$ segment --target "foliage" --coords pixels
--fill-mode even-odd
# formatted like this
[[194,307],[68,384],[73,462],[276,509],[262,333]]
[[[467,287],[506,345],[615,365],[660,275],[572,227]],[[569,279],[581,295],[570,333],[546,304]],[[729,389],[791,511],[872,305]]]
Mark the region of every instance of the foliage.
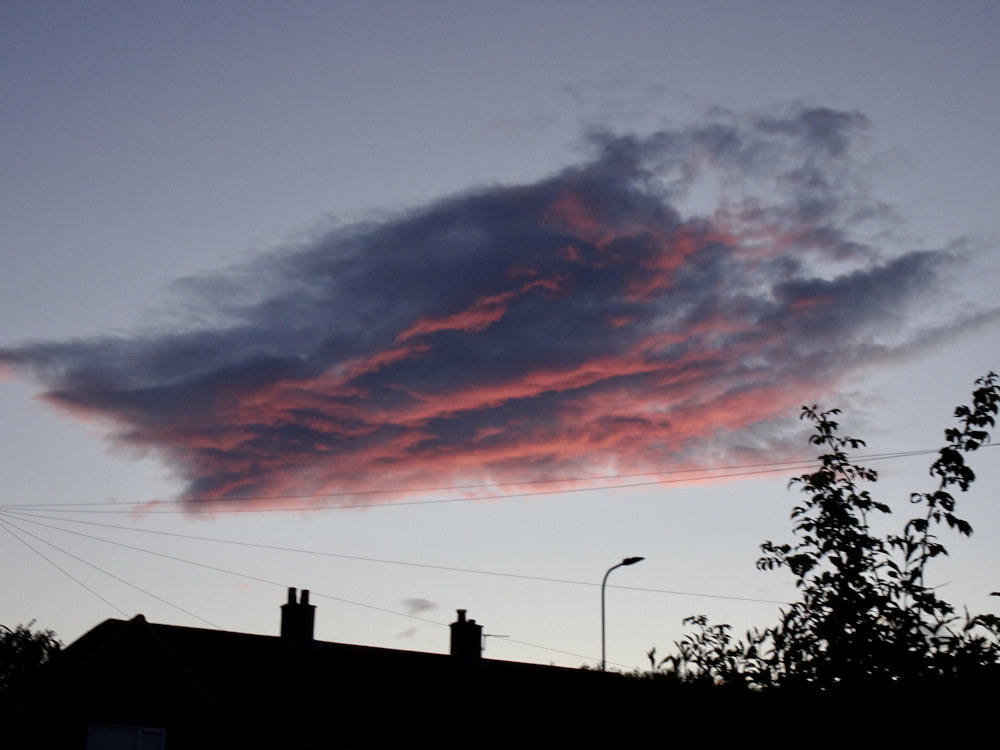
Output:
[[653,667],[677,676],[684,683],[695,685],[717,685],[738,686],[755,684],[754,679],[759,661],[758,651],[759,637],[752,631],[748,633],[746,642],[734,640],[731,634],[731,626],[727,624],[711,625],[703,614],[685,618],[682,624],[698,626],[698,632],[686,636],[676,643],[677,652],[665,658],[657,665],[654,648],[647,654]]
[[924,583],[928,563],[947,551],[935,532],[942,523],[968,537],[973,527],[956,513],[955,487],[965,492],[976,477],[963,456],[987,443],[1000,405],[1000,387],[996,373],[977,379],[971,406],[960,406],[954,411],[960,427],[945,430],[946,442],[929,471],[939,482],[936,491],[911,494],[910,502],[919,509],[898,534],[876,537],[868,522],[873,514],[890,514],[890,507],[873,499],[860,483],[877,481],[876,471],[852,462],[846,451],[865,446],[864,441],[838,434],[837,410],[819,411],[817,407],[803,407],[801,418],[812,422],[815,430],[809,442],[824,449],[818,470],[793,479],[806,498],[791,511],[795,544],[763,543],[759,570],[788,569],[795,577],[803,598],[784,611],[776,627],[747,633],[746,642],[732,638],[728,625],[710,625],[704,617],[687,618],[684,623],[697,625],[700,631],[675,643],[678,652],[656,663],[650,651],[653,666],[692,682],[751,686],[790,685],[875,687],[930,679],[975,678],[1000,667],[1000,618],[994,615],[956,616],[954,608]]
[[62,644],[51,630],[32,631],[33,621],[26,625],[20,624],[13,630],[0,624],[0,699],[4,702],[12,701],[21,691],[26,690],[37,676],[41,668],[53,658],[62,648]]

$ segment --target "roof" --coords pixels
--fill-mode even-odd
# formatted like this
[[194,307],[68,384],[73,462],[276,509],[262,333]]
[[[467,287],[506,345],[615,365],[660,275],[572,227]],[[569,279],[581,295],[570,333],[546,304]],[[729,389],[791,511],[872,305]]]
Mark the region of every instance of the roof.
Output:
[[77,736],[92,722],[166,728],[172,746],[194,747],[203,739],[216,746],[260,747],[379,747],[411,740],[421,727],[447,727],[479,737],[478,746],[497,736],[495,727],[481,737],[490,720],[514,712],[521,718],[535,713],[551,716],[555,706],[570,702],[578,709],[599,698],[598,672],[488,659],[457,659],[448,655],[318,641],[298,642],[279,637],[150,623],[141,615],[130,620],[106,620],[65,649],[55,665],[48,690],[27,712],[36,716],[57,705]]

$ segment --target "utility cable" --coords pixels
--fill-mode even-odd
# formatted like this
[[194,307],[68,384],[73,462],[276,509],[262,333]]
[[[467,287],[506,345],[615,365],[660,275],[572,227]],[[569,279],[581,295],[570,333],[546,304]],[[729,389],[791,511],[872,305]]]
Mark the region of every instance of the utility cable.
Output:
[[[717,472],[731,472],[703,476],[591,487],[571,488],[559,490],[392,503],[377,507],[400,506],[489,499],[517,498],[540,495],[625,488],[729,478],[804,469],[819,463],[818,459],[801,459],[792,461],[656,471],[619,475],[603,475],[503,482],[487,484],[458,485],[418,488],[397,488],[325,493],[302,493],[282,495],[249,495],[220,500],[188,499],[173,502],[182,505],[198,505],[215,502],[239,502],[255,500],[275,500],[310,498],[330,498],[469,490],[487,490],[498,487],[624,479],[647,476]],[[213,513],[293,511],[362,508],[376,507],[368,504],[316,505],[287,508],[218,509],[203,511]],[[873,454],[859,454],[852,459],[861,461],[874,461],[939,453],[939,448]],[[0,505],[2,509],[30,509],[116,506],[120,503],[96,502],[92,503],[54,503],[31,505],[20,504]],[[129,511],[118,510],[102,512],[128,513],[161,513],[192,512],[185,510],[157,511],[139,510]],[[764,469],[763,471],[733,472],[738,469]],[[991,443],[979,447],[996,447],[999,443]]]
[[[121,530],[248,547],[361,561],[490,576],[512,578],[545,582],[598,587],[602,584],[594,582],[555,578],[427,564],[343,554],[321,551],[277,546],[146,529],[134,528],[70,519],[58,519],[20,512],[0,511],[0,515],[5,516],[9,515],[27,522],[73,534],[80,533],[36,521],[31,521],[28,517],[60,521]],[[754,598],[608,584],[609,588],[684,596],[787,605],[789,602]],[[88,538],[115,543],[98,537],[80,534]]]
[[[161,557],[216,571],[225,573],[246,579],[253,580],[270,585],[277,586],[283,588],[283,589],[288,587],[286,585],[278,582],[263,578],[233,571],[218,567],[181,558],[174,556],[143,549],[126,544],[103,539],[65,529],[60,529],[57,527],[48,526],[47,524],[37,524],[69,533],[74,534],[99,541],[103,541],[107,543],[131,549],[153,555]],[[310,593],[314,596],[331,600],[343,603],[388,614],[390,614],[426,623],[447,627],[448,623],[443,623],[438,621],[392,610],[351,600],[327,594],[314,590],[310,590]],[[512,642],[531,647],[572,656],[589,660],[596,661],[595,657],[589,657],[535,644],[514,640],[508,638],[507,641]],[[124,616],[127,617],[126,614],[116,607],[113,607]],[[43,542],[45,541],[32,534],[28,534]],[[45,543],[58,549],[55,545],[51,545],[51,543],[45,542]],[[627,665],[615,664],[618,666],[627,667]],[[183,611],[187,614],[191,614],[182,609],[179,611]],[[4,522],[0,520],[0,525],[4,525]],[[221,630],[220,626],[212,625]],[[38,523],[36,522],[28,521],[31,523]],[[26,534],[30,532],[22,532]],[[207,620],[203,620],[204,622],[208,622]],[[211,625],[213,623],[207,623]],[[14,528],[19,528],[15,526]]]
[[[242,578],[280,587],[287,588],[286,584],[255,576],[238,572],[215,566],[190,560],[183,558],[93,536],[32,521],[28,522],[98,541],[191,565],[224,573]],[[446,625],[446,624],[420,617],[357,602],[311,590],[312,595],[353,605],[438,625]],[[121,610],[116,610],[127,616]]]
[[[600,662],[600,660],[590,657],[566,651],[550,648],[513,639],[505,636],[502,640],[511,643],[516,643],[520,645],[546,650],[591,661]],[[626,665],[606,660],[606,663],[625,668],[630,668]]]
[[71,574],[23,539],[17,536],[4,521],[0,521],[0,526],[11,535],[65,575],[123,616],[127,618],[127,614]]
[[[219,514],[259,513],[272,512],[302,512],[330,510],[375,509],[494,500],[502,500],[551,495],[612,490],[716,479],[723,479],[797,470],[793,467],[785,467],[718,475],[706,477],[654,480],[647,482],[630,483],[592,487],[579,487],[497,495],[392,502],[379,504],[359,503],[332,505],[306,505],[279,507],[251,508],[208,508],[153,510],[138,509],[126,510],[74,510],[63,508],[54,509],[55,512],[83,514],[124,515]],[[3,510],[18,510],[22,508],[38,508],[39,506],[4,506]],[[243,502],[243,498],[237,500],[217,501],[225,503]],[[307,497],[307,495],[297,495],[289,497]],[[339,496],[350,496],[350,492]]]
[[[296,499],[304,497],[350,497],[362,495],[373,495],[407,493],[441,492],[465,490],[490,489],[495,487],[516,486],[573,482],[598,481],[612,479],[622,479],[670,474],[687,474],[750,468],[772,467],[790,465],[795,466],[816,463],[816,459],[802,459],[793,461],[738,465],[719,467],[661,470],[628,474],[601,475],[501,482],[485,484],[454,485],[417,488],[398,488],[310,494],[262,495],[253,495],[231,498],[232,501],[282,499]],[[51,503],[33,507],[56,507],[117,505],[117,503],[99,502],[101,503]],[[200,499],[187,499],[176,502],[190,504],[206,502]],[[26,506],[12,505],[0,505],[0,508],[17,508]]]
[[[174,604],[123,579],[73,554],[42,538],[11,523],[9,517],[5,522],[15,529],[65,554],[90,567],[155,599],[179,611],[205,623],[217,629],[223,629],[219,626]],[[124,612],[116,607],[114,608],[127,617]]]

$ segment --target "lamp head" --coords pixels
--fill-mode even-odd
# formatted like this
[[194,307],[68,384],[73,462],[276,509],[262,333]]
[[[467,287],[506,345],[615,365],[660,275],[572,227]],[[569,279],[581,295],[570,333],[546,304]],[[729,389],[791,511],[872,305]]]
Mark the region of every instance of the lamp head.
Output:
[[644,560],[644,557],[630,557],[623,559],[621,564],[626,566],[634,564]]

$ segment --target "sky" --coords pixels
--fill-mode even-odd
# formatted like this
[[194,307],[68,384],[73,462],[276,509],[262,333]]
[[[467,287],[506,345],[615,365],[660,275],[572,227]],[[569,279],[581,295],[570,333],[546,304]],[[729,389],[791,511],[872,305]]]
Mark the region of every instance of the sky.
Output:
[[[529,3],[167,2],[7,3],[0,10],[0,420],[0,622],[53,629],[67,643],[110,616],[276,635],[286,586],[312,590],[319,639],[444,653],[456,608],[485,625],[487,657],[576,666],[600,659],[600,578],[627,555],[646,559],[612,574],[608,596],[608,661],[624,670],[647,665],[650,648],[664,655],[695,613],[743,629],[768,626],[796,595],[791,575],[754,569],[761,542],[790,540],[788,481],[811,455],[800,406],[841,407],[844,432],[868,440],[863,456],[933,450],[978,376],[1000,368],[1000,146],[994,127],[999,118],[1000,8],[990,3],[606,2]],[[977,531],[970,540],[944,537],[951,555],[933,571],[946,599],[975,611],[996,611],[999,454],[986,447],[971,458],[979,479],[958,507]],[[885,529],[905,523],[908,493],[933,489],[926,455],[871,459],[882,478],[873,491],[896,508]]]

